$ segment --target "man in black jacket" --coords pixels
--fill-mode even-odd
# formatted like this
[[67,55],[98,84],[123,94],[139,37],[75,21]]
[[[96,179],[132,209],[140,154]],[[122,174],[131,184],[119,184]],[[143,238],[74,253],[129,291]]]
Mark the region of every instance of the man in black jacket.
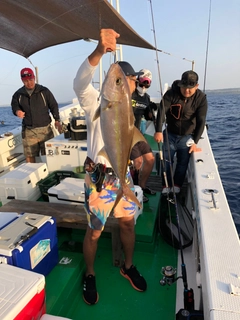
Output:
[[[198,89],[198,74],[191,70],[183,73],[181,80],[174,81],[170,90],[165,93],[160,104],[160,108],[157,115],[155,139],[158,143],[164,141],[169,143],[164,143],[163,151],[165,163],[167,182],[163,180],[163,187],[162,194],[166,194],[172,191],[179,193],[185,178],[189,160],[192,152],[201,151],[197,148],[197,144],[203,132],[205,124],[207,111],[207,101],[206,96],[202,91]],[[177,161],[173,179],[174,184],[172,187],[172,182],[170,166],[172,166],[175,152],[177,156]],[[162,127],[166,117],[167,130],[162,131]],[[166,134],[168,134],[168,140],[167,139]]]
[[21,79],[24,85],[14,93],[11,103],[13,114],[23,119],[22,122],[22,139],[26,161],[34,163],[37,160],[34,158],[40,154],[45,155],[45,147],[44,142],[54,137],[54,135],[50,123],[52,122],[49,114],[49,110],[55,120],[55,126],[58,131],[61,132],[61,124],[60,122],[58,105],[53,95],[49,89],[45,87],[35,83],[35,76],[33,70],[29,68],[23,68],[20,73]]

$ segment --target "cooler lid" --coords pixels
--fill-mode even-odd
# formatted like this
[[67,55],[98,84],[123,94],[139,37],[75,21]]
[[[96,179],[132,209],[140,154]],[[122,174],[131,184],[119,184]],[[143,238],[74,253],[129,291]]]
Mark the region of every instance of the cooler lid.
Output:
[[12,251],[19,246],[26,240],[38,231],[39,228],[48,221],[53,222],[50,216],[45,216],[37,214],[29,213],[25,213],[18,218],[10,223],[1,230],[0,231],[0,254],[7,256],[12,256]]
[[51,195],[57,195],[59,198],[68,200],[70,199],[74,199],[79,198],[81,201],[85,193],[84,184],[84,179],[74,178],[69,177],[62,180],[59,184],[52,187],[48,190],[48,194]]
[[0,319],[5,320],[14,319],[33,297],[44,289],[45,285],[45,279],[43,275],[30,271],[13,266],[5,264],[0,264]]
[[27,178],[29,178],[30,179],[32,175],[37,174],[37,178],[39,176],[37,173],[37,169],[38,171],[41,167],[47,169],[47,167],[45,163],[24,163],[20,165],[7,173],[1,177],[0,178],[0,184],[11,183],[12,180],[15,184],[17,180],[20,180],[21,181]]
[[0,229],[2,229],[2,228],[13,220],[19,217],[20,215],[18,213],[14,212],[0,212]]

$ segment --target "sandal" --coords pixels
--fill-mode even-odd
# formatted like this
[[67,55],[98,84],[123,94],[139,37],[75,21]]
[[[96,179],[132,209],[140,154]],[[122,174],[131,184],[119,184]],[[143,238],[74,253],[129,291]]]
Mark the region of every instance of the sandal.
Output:
[[156,192],[152,190],[148,187],[144,187],[146,188],[143,188],[143,193],[150,194],[151,195],[155,195],[156,193]]
[[143,197],[143,203],[147,203],[149,200],[144,194]]

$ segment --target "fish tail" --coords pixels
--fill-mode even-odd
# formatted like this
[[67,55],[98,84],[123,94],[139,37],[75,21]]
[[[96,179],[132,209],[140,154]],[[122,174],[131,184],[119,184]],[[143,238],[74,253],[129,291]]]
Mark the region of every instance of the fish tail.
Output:
[[123,196],[123,195],[127,198],[136,203],[139,208],[142,208],[142,205],[137,198],[134,193],[127,184],[125,184],[119,189],[117,193],[117,197],[115,201],[113,209],[117,206],[118,202],[120,201]]
[[130,188],[128,184],[126,184],[122,186],[123,190],[123,192],[124,196],[125,196],[132,201],[137,204],[138,207],[142,208],[142,204],[139,201],[134,193]]
[[115,208],[123,196],[123,190],[124,189],[120,188],[117,193],[117,196],[114,204],[114,208]]

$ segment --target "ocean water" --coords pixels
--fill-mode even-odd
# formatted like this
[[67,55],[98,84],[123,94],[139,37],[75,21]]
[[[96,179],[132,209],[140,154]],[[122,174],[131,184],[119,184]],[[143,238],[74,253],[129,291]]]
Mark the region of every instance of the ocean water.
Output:
[[[239,114],[240,104],[240,93],[233,93],[229,94],[218,92],[220,93],[208,93],[207,95],[209,108],[207,117],[208,133],[216,162],[218,166],[223,185],[233,217],[235,223],[240,235],[240,198],[239,194],[240,188],[240,133],[240,118]],[[10,107],[0,107],[0,134],[10,131],[16,127],[21,125],[21,120],[13,115]],[[60,104],[59,107],[63,106],[66,104]]]
[[240,196],[239,198],[240,184],[240,121],[239,111],[240,105],[240,93],[230,94],[217,93],[217,94],[212,93],[207,95],[209,108],[207,118],[207,122],[209,126],[208,133],[214,155],[219,171],[228,202],[239,234],[240,234]]

